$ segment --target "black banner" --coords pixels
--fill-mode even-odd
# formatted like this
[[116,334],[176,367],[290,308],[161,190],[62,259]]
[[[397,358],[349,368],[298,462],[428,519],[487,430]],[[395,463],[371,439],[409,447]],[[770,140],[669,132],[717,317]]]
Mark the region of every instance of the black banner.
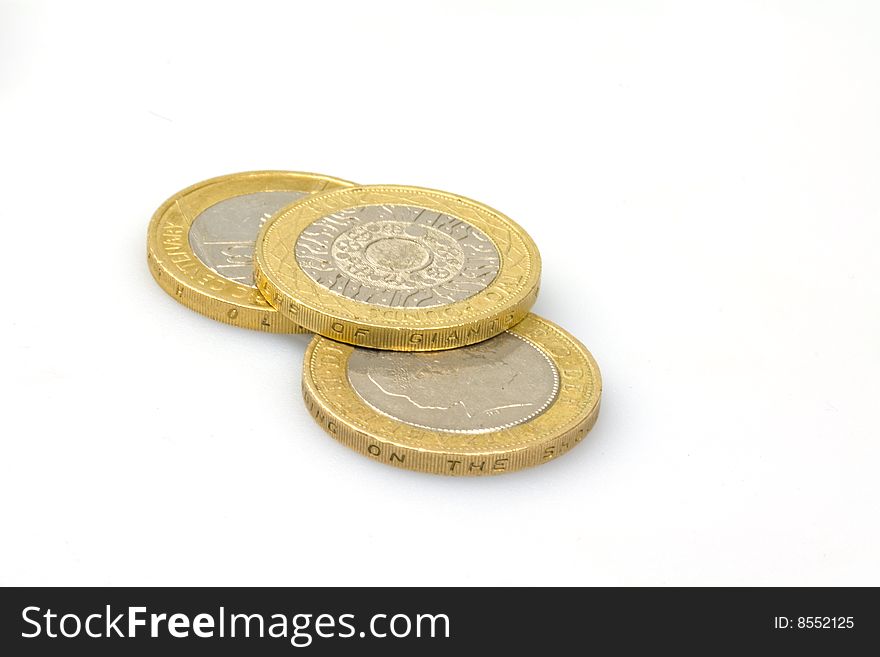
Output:
[[174,655],[211,654],[352,654],[377,651],[387,654],[442,654],[479,650],[555,653],[571,650],[587,652],[612,647],[614,651],[644,649],[646,645],[678,652],[713,654],[719,649],[774,650],[852,654],[878,648],[880,604],[875,589],[717,589],[525,589],[439,589],[311,588],[295,589],[213,588],[191,589],[141,588],[9,588],[0,590],[0,651],[7,655],[61,655],[75,649],[91,655],[149,654]]

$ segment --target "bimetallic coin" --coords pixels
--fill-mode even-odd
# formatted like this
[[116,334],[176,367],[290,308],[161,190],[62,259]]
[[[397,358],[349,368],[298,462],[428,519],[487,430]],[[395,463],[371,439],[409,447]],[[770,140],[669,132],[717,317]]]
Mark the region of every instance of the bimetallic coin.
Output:
[[255,253],[256,283],[270,303],[295,322],[326,337],[354,345],[400,351],[426,351],[461,347],[496,335],[523,319],[537,296],[541,260],[534,242],[515,222],[487,206],[448,193],[412,187],[364,186],[338,190],[300,200],[268,220],[260,232]]
[[314,174],[277,171],[262,171],[228,175],[201,182],[172,196],[154,214],[148,230],[148,261],[151,273],[163,289],[180,302],[205,315],[227,323],[272,332],[304,332],[302,328],[268,304],[256,287],[253,274],[253,256],[256,237],[262,225],[274,214],[286,206],[313,193],[354,185],[343,180]]
[[417,353],[406,353],[357,348],[316,335],[306,351],[303,374],[303,394],[310,413],[331,436],[361,453],[387,464],[419,471],[452,475],[489,475],[512,471],[550,461],[578,444],[597,420],[601,393],[601,378],[597,364],[583,345],[563,329],[531,313],[522,322],[490,340],[452,350]]

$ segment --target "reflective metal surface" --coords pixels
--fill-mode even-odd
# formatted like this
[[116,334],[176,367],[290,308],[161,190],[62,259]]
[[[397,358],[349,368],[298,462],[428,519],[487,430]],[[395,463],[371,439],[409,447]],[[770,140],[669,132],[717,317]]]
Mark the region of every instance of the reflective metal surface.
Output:
[[271,191],[240,195],[216,203],[199,214],[192,223],[189,233],[190,247],[197,257],[208,267],[225,278],[254,288],[253,259],[255,239],[263,223],[280,209],[308,194],[304,192],[288,191]]
[[515,426],[539,415],[555,400],[559,387],[559,373],[549,358],[528,340],[510,333],[503,333],[484,342],[457,349],[438,352],[406,353],[355,348],[348,361],[348,379],[356,393],[377,411],[408,424],[433,430],[477,434]]
[[487,287],[497,276],[500,266],[499,252],[485,233],[463,220],[425,208],[403,205],[375,205],[347,209],[318,219],[299,235],[295,247],[297,262],[310,278],[333,292],[355,300],[377,305],[400,308],[424,308],[444,305],[466,299]]

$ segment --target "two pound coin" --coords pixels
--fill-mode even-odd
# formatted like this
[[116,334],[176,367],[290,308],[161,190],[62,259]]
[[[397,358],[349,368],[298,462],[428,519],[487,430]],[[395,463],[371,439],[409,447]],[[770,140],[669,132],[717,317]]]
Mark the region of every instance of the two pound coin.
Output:
[[531,313],[523,321],[492,339],[458,349],[420,353],[406,353],[358,348],[316,335],[306,350],[303,372],[303,394],[308,410],[322,428],[334,438],[358,452],[385,464],[418,471],[451,475],[493,475],[517,470],[553,460],[579,444],[598,417],[602,383],[598,366],[588,350],[572,334]]
[[153,277],[166,292],[182,304],[213,319],[248,328],[279,333],[302,332],[301,328],[288,317],[277,312],[264,298],[255,285],[253,271],[253,256],[255,240],[262,225],[272,215],[286,206],[313,193],[353,186],[349,182],[328,176],[306,173],[278,171],[260,171],[227,175],[200,182],[172,196],[154,213],[148,228],[148,264]]
[[256,282],[266,299],[292,322],[318,334],[348,344],[395,351],[431,351],[459,347],[483,341],[510,328],[523,319],[537,297],[541,266],[538,250],[530,236],[510,218],[478,202],[449,193],[413,187],[377,185],[346,188],[305,198],[276,214],[262,227],[255,251]]

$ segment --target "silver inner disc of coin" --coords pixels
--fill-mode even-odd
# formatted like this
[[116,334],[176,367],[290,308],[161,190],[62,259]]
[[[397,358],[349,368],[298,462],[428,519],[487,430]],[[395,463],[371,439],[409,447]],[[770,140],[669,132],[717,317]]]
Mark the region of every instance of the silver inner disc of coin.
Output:
[[199,214],[192,223],[189,233],[189,243],[194,254],[208,267],[224,278],[255,288],[253,259],[256,237],[262,225],[274,214],[287,205],[307,195],[307,192],[287,191],[268,191],[240,195],[216,203]]
[[548,356],[531,342],[511,333],[502,334],[477,344],[455,349],[435,352],[411,353],[355,348],[348,360],[348,379],[355,392],[370,406],[382,414],[411,425],[438,431],[479,434],[511,427],[528,421],[544,412],[556,399],[559,387],[559,372]]
[[485,233],[465,221],[443,213],[409,205],[382,205],[350,208],[318,219],[301,233],[294,247],[298,265],[312,280],[333,292],[355,300],[381,306],[401,308],[426,308],[462,301],[485,289],[497,276],[500,266],[498,249]]

